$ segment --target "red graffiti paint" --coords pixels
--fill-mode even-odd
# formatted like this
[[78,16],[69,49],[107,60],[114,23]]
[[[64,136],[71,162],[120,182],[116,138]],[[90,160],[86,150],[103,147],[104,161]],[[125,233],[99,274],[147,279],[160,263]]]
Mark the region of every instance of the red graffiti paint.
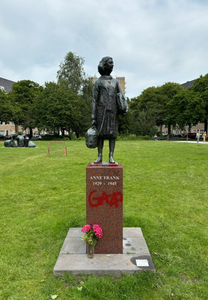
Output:
[[101,196],[102,197],[97,197],[94,195],[97,191],[95,190],[91,192],[88,198],[89,203],[91,207],[97,207],[103,204],[105,200],[106,204],[110,206],[111,208],[114,204],[117,208],[119,206],[118,202],[122,203],[123,201],[123,197],[122,193],[118,192],[115,192],[109,195],[107,195],[104,191]]

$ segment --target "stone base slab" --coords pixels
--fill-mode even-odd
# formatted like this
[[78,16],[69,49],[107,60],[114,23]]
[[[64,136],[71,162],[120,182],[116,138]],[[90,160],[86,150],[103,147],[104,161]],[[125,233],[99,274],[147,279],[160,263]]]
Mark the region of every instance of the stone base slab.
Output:
[[[125,227],[123,230],[123,254],[95,254],[93,259],[87,258],[85,242],[81,241],[81,237],[83,234],[80,228],[70,228],[63,244],[58,258],[53,270],[53,275],[60,275],[70,271],[73,275],[88,274],[94,274],[100,276],[107,274],[114,276],[120,276],[124,273],[132,274],[146,270],[156,271],[149,251],[140,227]],[[138,267],[136,264],[136,260],[142,261],[144,260],[148,262],[148,266],[142,266]]]

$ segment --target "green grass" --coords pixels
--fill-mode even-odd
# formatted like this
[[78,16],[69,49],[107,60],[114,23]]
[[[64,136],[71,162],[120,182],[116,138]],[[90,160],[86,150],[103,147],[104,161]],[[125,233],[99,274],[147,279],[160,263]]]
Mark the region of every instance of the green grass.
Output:
[[[173,299],[208,299],[207,293],[208,271],[208,190],[207,185],[208,163],[208,145],[167,142],[141,141],[120,141],[116,143],[115,159],[123,165],[124,171],[124,227],[141,227],[153,259],[156,269],[156,273],[143,272],[132,275],[123,275],[122,278],[86,276],[73,277],[70,273],[58,278],[51,274],[69,227],[82,227],[85,223],[85,212],[86,168],[87,164],[96,158],[96,149],[92,150],[86,147],[84,141],[66,141],[68,156],[63,157],[64,149],[64,144],[50,144],[50,157],[46,156],[48,142],[36,141],[37,149],[17,148],[0,148],[0,294],[0,299],[17,300],[29,299],[34,300],[51,299],[51,295],[58,295],[58,299],[114,300]],[[104,161],[108,156],[108,146],[106,142],[104,154]]]

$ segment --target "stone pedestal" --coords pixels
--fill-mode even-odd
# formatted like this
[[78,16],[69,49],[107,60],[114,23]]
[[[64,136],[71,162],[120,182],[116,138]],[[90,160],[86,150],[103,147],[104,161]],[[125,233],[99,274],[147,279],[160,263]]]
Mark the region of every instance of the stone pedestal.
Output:
[[98,165],[91,163],[86,167],[86,220],[88,225],[91,221],[93,224],[97,224],[103,229],[103,235],[101,239],[99,239],[95,249],[96,254],[123,254],[123,168],[121,164],[114,165],[106,163]]

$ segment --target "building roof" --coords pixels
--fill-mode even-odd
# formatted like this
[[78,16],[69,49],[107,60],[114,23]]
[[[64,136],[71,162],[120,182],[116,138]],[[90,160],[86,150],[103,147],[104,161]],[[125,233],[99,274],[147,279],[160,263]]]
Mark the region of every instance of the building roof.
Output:
[[187,81],[186,83],[181,84],[182,87],[186,90],[188,88],[192,87],[194,83],[194,81],[197,79],[191,81]]
[[12,86],[14,82],[15,83],[14,81],[8,80],[4,78],[1,78],[0,76],[0,88],[2,89],[7,93],[11,91],[12,90]]

